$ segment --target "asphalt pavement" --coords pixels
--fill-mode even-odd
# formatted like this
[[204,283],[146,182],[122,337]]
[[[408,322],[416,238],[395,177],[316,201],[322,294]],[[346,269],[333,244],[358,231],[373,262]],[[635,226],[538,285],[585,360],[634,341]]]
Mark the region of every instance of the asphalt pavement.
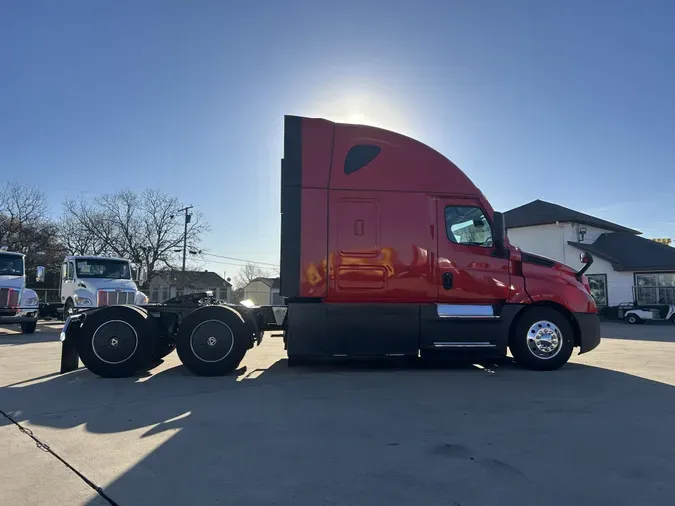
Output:
[[262,346],[251,351],[235,375],[222,378],[195,377],[183,368],[174,353],[160,366],[136,378],[114,380],[98,378],[84,369],[58,376],[59,358],[58,325],[43,325],[30,337],[0,326],[0,409],[20,425],[0,416],[0,505],[141,505],[145,504],[188,505],[362,505],[626,505],[675,504],[675,437],[675,326],[603,324],[603,342],[596,351],[576,357],[559,372],[522,371],[509,361],[434,368],[404,368],[397,366],[328,366],[304,368],[288,368],[280,339],[267,335]]

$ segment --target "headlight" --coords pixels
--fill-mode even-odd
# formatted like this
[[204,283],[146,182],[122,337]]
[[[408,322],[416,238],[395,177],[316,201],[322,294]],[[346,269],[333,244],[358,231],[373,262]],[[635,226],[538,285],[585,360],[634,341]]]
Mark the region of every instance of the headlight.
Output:
[[80,305],[91,305],[91,300],[88,298],[81,297],[77,296],[75,296],[75,302]]
[[26,305],[30,306],[34,306],[39,304],[39,300],[37,297],[33,297],[26,300]]

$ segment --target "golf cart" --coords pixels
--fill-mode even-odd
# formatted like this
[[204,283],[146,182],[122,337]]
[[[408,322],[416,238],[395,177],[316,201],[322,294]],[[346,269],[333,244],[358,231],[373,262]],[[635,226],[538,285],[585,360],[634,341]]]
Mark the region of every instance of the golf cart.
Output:
[[618,317],[630,324],[634,324],[643,323],[647,321],[669,321],[675,324],[675,305],[669,305],[664,303],[658,304],[646,304],[638,305],[634,303],[621,303],[618,308]]

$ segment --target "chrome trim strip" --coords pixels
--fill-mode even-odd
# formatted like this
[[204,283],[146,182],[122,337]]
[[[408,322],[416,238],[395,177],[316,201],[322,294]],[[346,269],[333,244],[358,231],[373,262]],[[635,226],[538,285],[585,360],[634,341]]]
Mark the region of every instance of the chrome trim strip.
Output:
[[495,348],[497,345],[487,342],[434,342],[434,347],[439,348]]
[[499,318],[494,313],[494,308],[490,305],[478,305],[456,304],[437,304],[437,315],[441,318],[471,318],[486,319]]

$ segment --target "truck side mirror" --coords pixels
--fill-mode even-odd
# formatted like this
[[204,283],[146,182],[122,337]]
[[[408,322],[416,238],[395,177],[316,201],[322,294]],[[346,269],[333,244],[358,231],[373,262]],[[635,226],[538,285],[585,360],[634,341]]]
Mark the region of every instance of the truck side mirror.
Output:
[[506,233],[505,222],[503,213],[499,212],[494,212],[493,219],[494,224],[493,237],[493,244],[495,248],[495,256],[504,256],[506,253]]
[[36,278],[36,282],[41,283],[45,281],[46,271],[45,267],[43,266],[39,266],[37,267]]
[[581,281],[582,277],[585,273],[591,266],[594,260],[592,255],[587,252],[582,252],[579,257],[580,261],[583,265],[582,269],[576,273],[577,280]]
[[145,285],[145,282],[146,284],[148,278],[148,274],[147,270],[145,266],[141,266],[138,270],[138,281],[139,285]]

